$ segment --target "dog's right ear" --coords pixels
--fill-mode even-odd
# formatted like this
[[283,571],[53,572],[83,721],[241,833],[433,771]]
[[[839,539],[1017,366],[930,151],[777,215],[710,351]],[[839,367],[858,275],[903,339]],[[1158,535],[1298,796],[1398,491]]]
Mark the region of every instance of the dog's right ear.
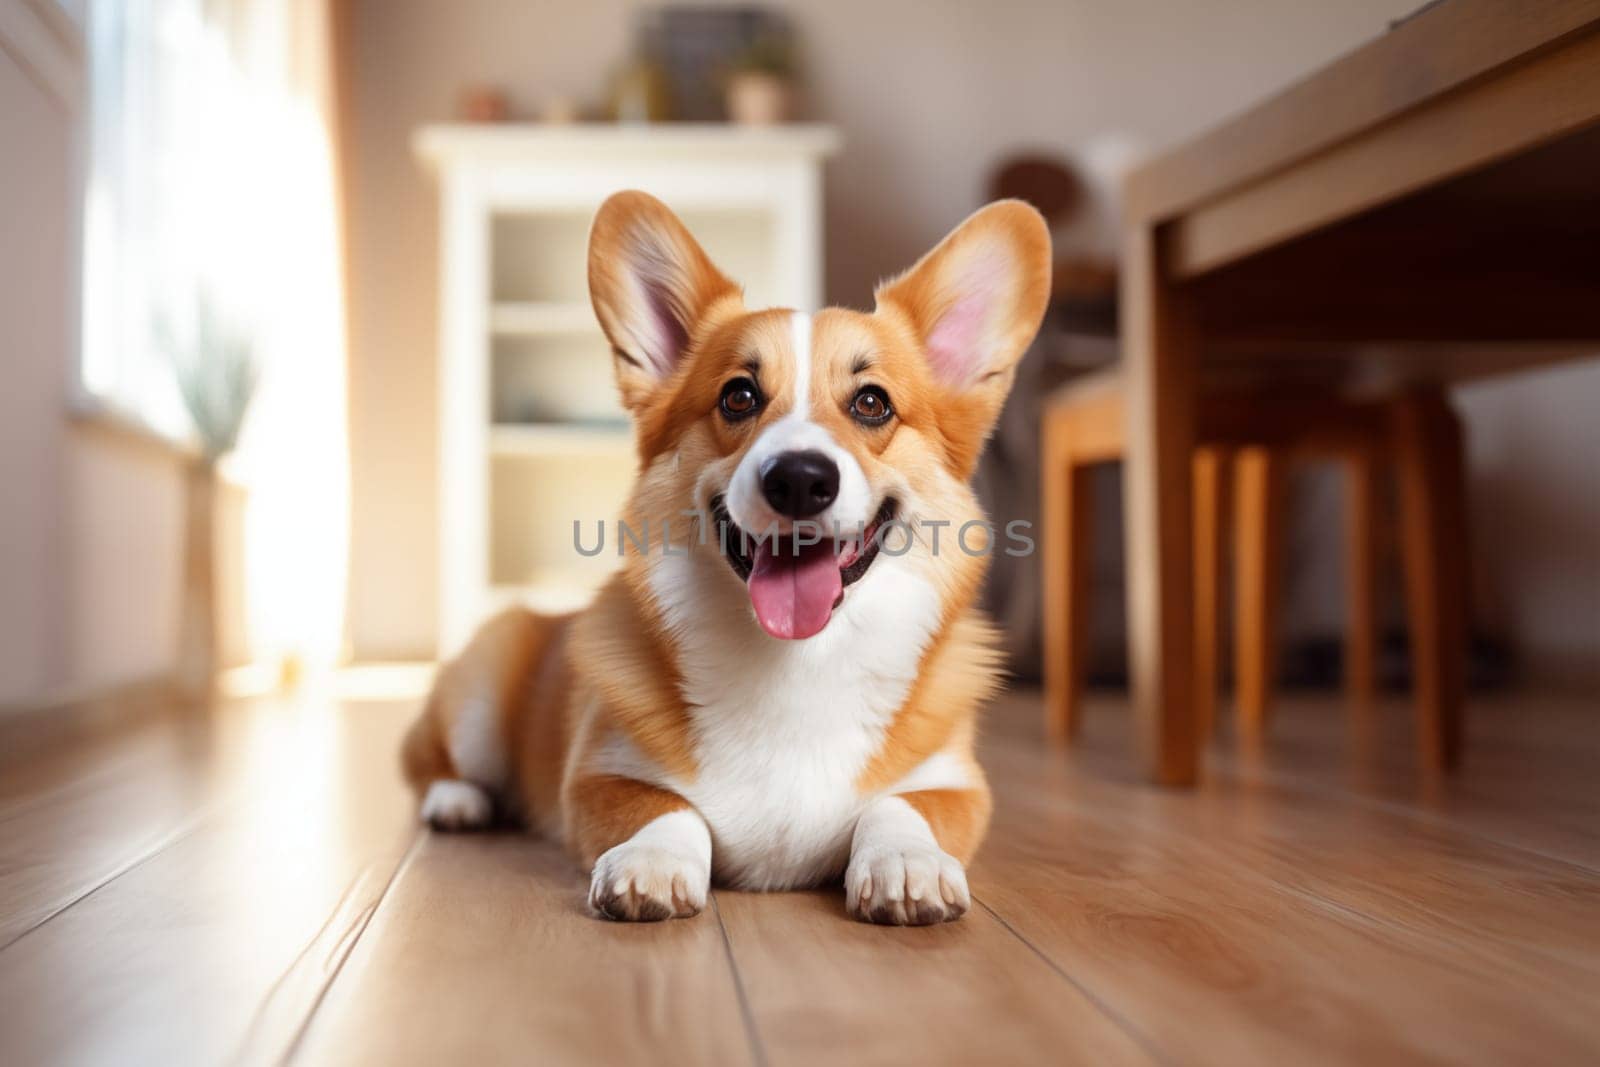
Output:
[[728,299],[741,301],[740,289],[717,268],[679,220],[663,203],[642,191],[624,191],[611,196],[601,205],[590,231],[588,259],[589,289],[595,313],[612,347],[616,375],[623,402],[629,410],[636,410],[677,370],[712,307]]

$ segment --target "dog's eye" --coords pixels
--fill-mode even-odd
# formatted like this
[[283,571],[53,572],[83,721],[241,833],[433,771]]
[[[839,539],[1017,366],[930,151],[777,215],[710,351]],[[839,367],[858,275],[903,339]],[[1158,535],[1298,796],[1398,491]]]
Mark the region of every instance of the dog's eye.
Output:
[[758,387],[751,379],[742,377],[729,381],[722,389],[719,405],[723,415],[731,421],[736,421],[747,417],[759,410],[762,400]]
[[850,406],[850,413],[858,421],[867,425],[880,425],[893,414],[887,394],[882,388],[875,385],[863,386],[855,395]]

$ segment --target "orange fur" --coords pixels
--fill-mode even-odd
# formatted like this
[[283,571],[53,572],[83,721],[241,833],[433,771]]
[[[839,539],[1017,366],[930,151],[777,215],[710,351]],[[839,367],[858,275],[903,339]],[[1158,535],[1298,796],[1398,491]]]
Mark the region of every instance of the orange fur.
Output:
[[[403,744],[403,767],[408,781],[420,794],[436,779],[456,777],[458,772],[449,754],[447,741],[462,709],[481,693],[492,697],[502,709],[520,708],[528,674],[538,661],[553,632],[563,625],[565,620],[544,618],[522,609],[509,609],[490,619],[478,631],[465,651],[441,670],[422,716],[414,723]],[[510,748],[517,717],[508,716],[501,720],[501,742]]]
[[507,706],[513,709],[506,726],[523,817],[546,832],[556,832],[560,816],[560,786],[566,758],[576,728],[573,693],[575,683],[568,655],[574,620],[569,616],[554,621],[543,634],[543,641],[531,662],[519,701]]
[[939,846],[963,864],[970,862],[985,834],[992,809],[992,799],[987,784],[977,788],[957,790],[927,790],[904,793],[900,796],[927,821]]
[[999,690],[998,654],[994,649],[991,625],[973,614],[965,614],[952,625],[925,659],[923,670],[901,710],[896,715],[878,749],[857,780],[857,791],[866,796],[881,790],[902,778],[928,757],[953,745],[969,759],[976,734],[977,712]]
[[590,867],[602,853],[633,836],[638,830],[661,815],[686,808],[689,803],[672,792],[616,775],[598,774],[577,779],[565,797],[568,805],[567,834],[568,845],[582,863]]
[[693,779],[695,764],[689,737],[689,711],[681,697],[676,664],[650,603],[624,581],[608,582],[574,628],[571,661],[577,677],[587,686],[616,728],[624,732],[646,754],[677,777]]

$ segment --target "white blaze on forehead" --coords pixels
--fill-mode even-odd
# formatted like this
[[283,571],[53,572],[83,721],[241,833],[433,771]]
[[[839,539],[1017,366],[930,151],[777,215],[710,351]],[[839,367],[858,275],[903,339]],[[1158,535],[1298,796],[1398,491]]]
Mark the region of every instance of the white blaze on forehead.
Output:
[[811,372],[812,368],[811,347],[812,322],[810,315],[796,310],[791,316],[791,338],[795,359],[794,404],[791,416],[806,420],[809,416],[809,403],[811,388]]
[[826,531],[835,521],[844,532],[863,527],[873,518],[873,502],[869,485],[859,463],[848,450],[840,446],[824,426],[810,420],[813,370],[812,317],[802,312],[791,313],[791,341],[795,362],[793,402],[785,416],[765,429],[740,462],[731,479],[725,498],[732,520],[747,531],[761,533],[774,525],[785,530],[789,522],[771,510],[764,498],[759,484],[767,461],[783,452],[813,450],[822,452],[835,462],[840,472],[840,488],[834,503],[814,520]]

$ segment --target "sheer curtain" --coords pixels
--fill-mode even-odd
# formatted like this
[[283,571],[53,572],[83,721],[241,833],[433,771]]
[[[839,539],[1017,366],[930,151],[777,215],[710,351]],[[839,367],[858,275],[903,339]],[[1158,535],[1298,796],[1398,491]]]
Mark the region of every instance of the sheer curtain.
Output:
[[167,350],[192,340],[201,300],[250,338],[262,375],[237,451],[226,463],[228,477],[246,487],[244,578],[249,646],[258,659],[294,658],[313,666],[332,662],[342,649],[348,521],[344,298],[336,164],[329,0],[95,0],[90,9],[91,100],[85,199],[84,346],[80,385],[95,400],[176,437],[188,433]]

